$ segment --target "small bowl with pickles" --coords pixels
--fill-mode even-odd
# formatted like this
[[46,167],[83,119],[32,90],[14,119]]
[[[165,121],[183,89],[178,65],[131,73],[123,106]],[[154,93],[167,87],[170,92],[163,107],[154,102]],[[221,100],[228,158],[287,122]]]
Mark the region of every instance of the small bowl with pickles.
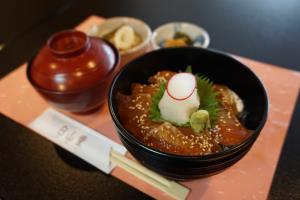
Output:
[[198,47],[206,48],[208,47],[210,42],[210,38],[206,30],[199,26],[198,25],[187,22],[173,22],[165,24],[164,24],[155,29],[152,36],[151,41],[152,47],[155,49],[173,47],[191,46]]
[[120,66],[124,65],[135,58],[145,53],[151,49],[151,45],[150,43],[152,32],[148,24],[143,21],[142,20],[130,17],[114,17],[110,18],[99,24],[93,25],[87,33],[92,36],[99,37],[109,42],[115,46],[118,50],[121,56],[121,62]]

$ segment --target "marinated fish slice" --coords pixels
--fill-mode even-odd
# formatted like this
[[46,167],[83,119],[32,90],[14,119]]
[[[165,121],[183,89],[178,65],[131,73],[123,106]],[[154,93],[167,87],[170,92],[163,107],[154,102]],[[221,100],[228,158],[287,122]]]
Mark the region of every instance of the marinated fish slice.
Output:
[[173,153],[175,152],[181,155],[195,155],[206,154],[218,151],[220,147],[217,144],[213,139],[213,136],[208,132],[201,135],[197,135],[191,134],[189,135],[183,134],[183,132],[176,127],[171,124],[167,122],[164,122],[156,128],[151,129],[149,132],[150,136],[151,136],[158,140],[160,145],[155,146],[161,149],[166,149]]
[[224,109],[220,109],[219,114],[219,119],[217,127],[221,130],[219,131],[222,136],[223,140],[220,143],[226,146],[232,146],[240,144],[248,138],[251,134],[251,132],[244,127],[239,121],[235,114],[231,111]]
[[217,89],[220,94],[220,99],[223,105],[224,103],[225,107],[227,105],[231,108],[232,108],[235,114],[237,114],[243,112],[244,108],[244,104],[240,97],[233,91],[226,86],[220,85],[216,86]]
[[136,94],[132,94],[131,96],[121,95],[123,94],[118,94],[117,99],[119,106],[118,105],[120,116],[121,118],[124,126],[134,134],[138,136],[139,138],[143,138],[143,135],[146,135],[146,131],[153,127],[158,126],[157,123],[152,122],[148,116],[149,116],[149,110],[151,103],[152,99],[150,94],[140,93]]
[[160,84],[168,81],[172,76],[176,74],[175,72],[169,71],[161,71],[159,72],[153,76],[151,76],[148,80],[149,83],[152,84],[150,83],[155,84]]
[[153,93],[156,93],[159,88],[159,85],[157,84],[144,85],[144,84],[135,83],[133,84],[132,84],[131,88],[132,94],[145,93],[152,95],[151,96],[155,94]]
[[119,94],[117,99],[118,103],[120,117],[124,126],[141,141],[147,145],[161,151],[181,155],[202,155],[209,154],[221,151],[224,147],[228,147],[239,144],[247,139],[252,133],[252,132],[248,130],[239,122],[238,117],[239,112],[234,99],[228,87],[220,85],[214,85],[214,87],[219,93],[218,97],[220,101],[220,109],[217,122],[211,129],[197,134],[189,127],[181,127],[173,125],[167,122],[154,122],[148,117],[149,111],[152,101],[152,96],[158,91],[160,84],[170,79],[176,73],[168,71],[162,71],[149,78],[150,85],[140,84],[132,84],[132,94],[129,96]]
[[237,109],[236,102],[233,96],[232,95],[231,91],[228,87],[218,85],[220,86],[216,86],[216,88],[220,94],[219,99],[220,97],[221,102],[218,119],[217,126],[221,135],[223,139],[220,143],[226,146],[232,146],[237,145],[241,143],[247,139],[251,134],[251,132],[244,127],[240,122],[237,116],[239,112]]

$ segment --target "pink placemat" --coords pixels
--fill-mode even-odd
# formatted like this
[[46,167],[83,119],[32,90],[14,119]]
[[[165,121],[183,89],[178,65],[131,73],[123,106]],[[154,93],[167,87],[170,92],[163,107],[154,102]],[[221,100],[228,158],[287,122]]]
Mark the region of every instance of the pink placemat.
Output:
[[[267,122],[259,137],[252,148],[246,156],[233,166],[221,173],[211,177],[191,181],[181,182],[184,185],[191,189],[188,199],[266,199],[268,194],[279,157],[293,111],[299,90],[300,84],[300,73],[263,63],[240,57],[235,57],[252,69],[262,80],[268,92],[270,103],[270,109]],[[37,93],[26,79],[26,64],[24,64],[0,80],[0,110],[3,114],[21,124],[26,126],[44,111],[49,106]],[[77,115],[64,112],[65,114],[98,131],[104,134],[115,141],[120,142],[114,128],[114,126],[109,114],[107,105],[104,105],[100,110],[88,115]],[[120,168],[116,168],[112,173],[112,175],[127,183],[145,193],[157,199],[171,199],[169,196],[151,186],[128,173]],[[102,23],[103,19],[96,16],[91,16],[76,28],[85,32],[92,24]]]

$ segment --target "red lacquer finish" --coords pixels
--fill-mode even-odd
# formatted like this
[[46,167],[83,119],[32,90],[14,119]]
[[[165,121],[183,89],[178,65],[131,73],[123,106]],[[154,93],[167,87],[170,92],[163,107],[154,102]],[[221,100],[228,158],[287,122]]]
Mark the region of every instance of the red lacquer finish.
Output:
[[27,75],[29,80],[38,92],[53,105],[58,108],[67,110],[73,112],[85,112],[100,106],[105,100],[108,87],[119,63],[119,55],[117,51],[113,46],[98,38],[88,36],[83,32],[72,30],[65,30],[57,33],[50,37],[45,45],[39,52],[35,58],[28,64]]

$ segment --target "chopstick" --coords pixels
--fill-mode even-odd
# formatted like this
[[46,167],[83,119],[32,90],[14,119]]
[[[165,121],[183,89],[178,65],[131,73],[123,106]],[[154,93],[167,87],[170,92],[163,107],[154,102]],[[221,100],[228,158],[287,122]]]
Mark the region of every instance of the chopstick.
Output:
[[162,191],[166,193],[175,199],[185,199],[189,192],[189,189],[181,185],[174,181],[171,181],[152,171],[135,162],[116,152],[112,150],[111,149],[110,158],[111,162],[118,166],[142,180]]

